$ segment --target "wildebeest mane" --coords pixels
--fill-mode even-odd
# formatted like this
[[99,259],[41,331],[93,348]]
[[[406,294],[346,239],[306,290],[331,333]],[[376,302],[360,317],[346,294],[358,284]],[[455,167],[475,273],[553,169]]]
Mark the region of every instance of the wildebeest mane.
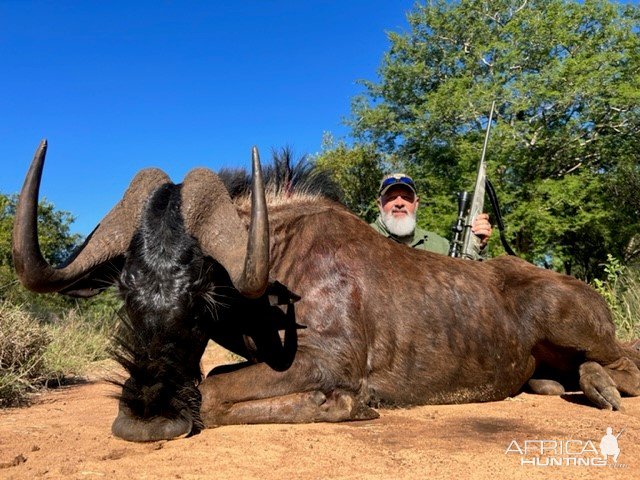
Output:
[[[319,168],[305,155],[294,161],[291,148],[285,147],[278,151],[274,150],[272,154],[272,164],[263,167],[263,174],[265,181],[267,193],[271,196],[278,197],[289,197],[294,194],[318,196],[341,203],[343,195],[339,187],[331,177],[330,172]],[[246,196],[250,193],[251,173],[244,169],[235,169],[223,168],[217,174],[227,189],[232,199],[236,199]]]

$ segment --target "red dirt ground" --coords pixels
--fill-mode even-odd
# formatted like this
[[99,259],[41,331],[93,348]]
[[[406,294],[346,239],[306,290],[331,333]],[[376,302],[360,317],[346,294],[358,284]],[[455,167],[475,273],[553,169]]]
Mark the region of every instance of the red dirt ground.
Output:
[[[0,411],[0,478],[15,479],[48,478],[83,479],[278,479],[442,479],[625,478],[640,478],[640,398],[624,398],[625,412],[600,411],[584,404],[582,394],[561,398],[522,394],[512,399],[494,403],[419,407],[409,409],[381,410],[381,418],[373,421],[335,424],[227,426],[207,430],[192,438],[141,444],[130,443],[114,438],[110,432],[110,425],[116,414],[117,402],[108,396],[115,388],[100,379],[106,376],[104,369],[96,372],[88,383],[51,391],[38,397],[32,407]],[[549,466],[531,465],[539,454],[534,451],[519,453],[518,448],[524,450],[526,441],[545,440],[546,453],[539,462],[593,462],[602,437],[609,425],[615,434],[624,429],[618,440],[621,452],[616,465],[610,458],[606,466],[582,465]],[[218,348],[208,348],[206,366],[228,362],[224,352]],[[569,442],[569,454],[559,450]],[[539,443],[529,442],[530,447],[539,447]]]

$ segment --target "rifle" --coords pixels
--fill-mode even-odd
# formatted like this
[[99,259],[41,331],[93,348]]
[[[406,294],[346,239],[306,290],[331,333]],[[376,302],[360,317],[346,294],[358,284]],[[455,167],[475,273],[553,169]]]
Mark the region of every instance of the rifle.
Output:
[[500,233],[500,238],[507,254],[516,256],[506,241],[504,234],[504,226],[497,197],[493,186],[486,176],[486,153],[495,105],[493,100],[486,129],[483,148],[478,168],[473,196],[469,205],[470,197],[468,192],[464,191],[458,193],[458,217],[452,228],[453,236],[449,253],[450,257],[461,257],[467,259],[476,259],[476,253],[480,250],[480,239],[471,230],[473,220],[483,211],[485,192],[489,195]]
[[475,258],[475,253],[480,250],[480,239],[471,233],[472,220],[483,211],[485,190],[486,168],[486,152],[495,104],[495,100],[492,104],[486,130],[483,148],[478,168],[473,198],[469,209],[469,193],[465,191],[458,193],[458,217],[456,222],[453,227],[453,231],[454,235],[449,254],[452,257],[460,257],[470,259]]

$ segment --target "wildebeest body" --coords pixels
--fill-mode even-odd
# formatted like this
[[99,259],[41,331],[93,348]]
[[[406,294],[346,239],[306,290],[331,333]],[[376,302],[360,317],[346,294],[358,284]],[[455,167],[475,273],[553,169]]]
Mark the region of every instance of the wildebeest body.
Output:
[[[606,304],[599,295],[579,280],[535,267],[517,258],[501,257],[485,262],[467,262],[408,248],[390,241],[372,230],[364,229],[361,221],[338,205],[317,199],[299,200],[269,211],[272,225],[271,277],[279,279],[302,298],[296,305],[296,318],[308,328],[298,331],[298,356],[306,355],[321,379],[314,388],[329,390],[338,386],[359,393],[367,402],[400,405],[434,403],[454,403],[496,400],[517,393],[531,376],[536,365],[531,353],[539,342],[552,342],[575,356],[564,361],[578,365],[586,359],[590,344],[609,338],[611,362],[620,356]],[[297,252],[304,252],[304,263]]]
[[[256,153],[251,201],[243,194],[231,197],[218,176],[205,169],[193,170],[180,185],[173,185],[165,174],[155,169],[140,171],[122,200],[64,267],[52,269],[41,256],[35,232],[37,193],[46,147],[43,143],[36,154],[21,194],[14,229],[14,259],[20,279],[31,289],[85,296],[97,293],[107,284],[118,284],[127,314],[120,331],[117,358],[130,375],[124,385],[113,433],[125,439],[143,441],[196,433],[203,426],[236,423],[334,421],[376,418],[371,406],[455,403],[499,400],[519,392],[531,377],[539,377],[534,390],[557,393],[560,386],[549,379],[580,388],[600,408],[620,408],[620,393],[640,395],[640,354],[619,344],[605,300],[586,284],[574,278],[544,270],[516,258],[501,257],[484,262],[472,262],[408,248],[384,238],[341,205],[317,195],[286,191],[265,195]],[[198,362],[209,338],[247,359],[246,363],[216,368],[201,382]]]

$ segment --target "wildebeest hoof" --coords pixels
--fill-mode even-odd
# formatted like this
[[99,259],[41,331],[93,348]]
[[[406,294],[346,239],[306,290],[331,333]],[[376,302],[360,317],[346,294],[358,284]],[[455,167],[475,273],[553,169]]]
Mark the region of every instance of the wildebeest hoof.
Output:
[[327,399],[326,395],[323,392],[319,391],[312,391],[314,392],[310,392],[310,397],[312,401],[315,405],[320,406],[326,403]]
[[376,419],[380,417],[380,415],[377,411],[361,402],[357,402],[352,411],[352,420],[371,420]]
[[378,412],[369,407],[361,400],[349,392],[338,390],[336,390],[330,393],[330,398],[334,400],[339,409],[348,412],[347,420],[367,420],[376,419],[380,416]]
[[595,362],[586,362],[581,365],[579,370],[580,376],[580,386],[585,395],[599,408],[610,410],[621,410],[621,397],[614,382],[601,365]]
[[627,357],[621,357],[621,358],[612,363],[606,365],[606,371],[615,383],[617,388],[620,393],[632,396],[640,396],[640,371],[634,362]]
[[634,340],[624,343],[624,345],[631,349],[636,351],[640,351],[640,339],[635,339],[637,340]]
[[564,387],[558,382],[553,380],[543,379],[531,379],[528,381],[528,385],[532,392],[537,394],[544,395],[561,395],[565,393]]

